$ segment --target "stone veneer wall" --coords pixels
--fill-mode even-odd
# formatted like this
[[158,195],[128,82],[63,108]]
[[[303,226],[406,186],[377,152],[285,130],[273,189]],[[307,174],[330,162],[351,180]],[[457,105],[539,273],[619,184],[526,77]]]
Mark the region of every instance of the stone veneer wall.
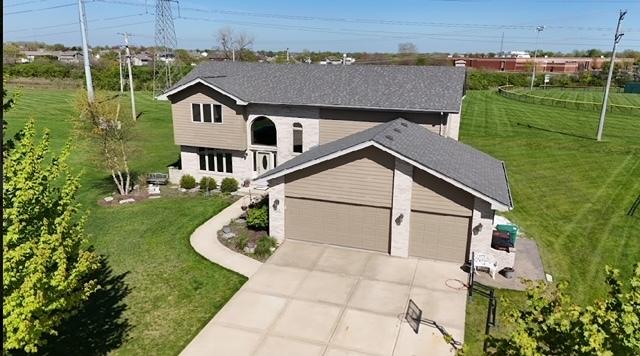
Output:
[[[471,254],[472,252],[489,254],[494,256],[498,262],[497,271],[499,271],[505,267],[514,267],[516,254],[515,249],[511,249],[511,252],[496,250],[491,248],[491,244],[494,216],[495,212],[491,208],[491,204],[478,198],[475,198],[472,222],[472,229],[469,259],[471,258]],[[478,224],[482,224],[482,227],[478,233],[474,234],[473,232]]]
[[232,157],[233,173],[201,171],[199,161],[198,148],[189,146],[181,146],[181,169],[170,169],[170,181],[175,184],[178,184],[181,177],[186,174],[193,175],[198,182],[203,176],[214,177],[218,184],[226,177],[234,177],[241,185],[245,179],[252,179],[251,160],[246,155],[244,151],[239,151],[222,150],[220,151],[232,153]]
[[[269,191],[269,234],[273,237],[280,243],[285,240],[285,208],[286,210],[285,201],[285,190],[284,177],[280,177],[269,181],[270,188]],[[276,204],[276,200],[279,202]]]
[[[395,164],[393,184],[393,198],[391,220],[391,245],[390,254],[394,256],[404,257],[408,257],[409,253],[410,226],[413,177],[413,166],[399,158],[395,158]],[[396,220],[402,214],[402,220],[399,225]]]

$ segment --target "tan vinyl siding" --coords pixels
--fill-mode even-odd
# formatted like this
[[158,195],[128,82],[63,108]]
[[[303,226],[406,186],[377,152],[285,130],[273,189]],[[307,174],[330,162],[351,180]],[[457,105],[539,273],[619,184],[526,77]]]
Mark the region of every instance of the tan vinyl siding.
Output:
[[414,167],[414,180],[412,194],[412,210],[464,216],[471,216],[472,212],[474,199],[472,195],[434,176]]
[[418,124],[435,133],[440,133],[440,124],[446,120],[438,113],[389,112],[379,111],[351,110],[320,109],[320,144],[330,142],[379,124],[385,122],[401,117]]
[[[246,150],[246,122],[244,116],[244,108],[236,105],[234,101],[211,89],[201,84],[196,84],[171,96],[174,134],[175,143],[178,145],[236,150]],[[192,122],[191,103],[200,104],[222,104],[223,123]]]
[[412,212],[410,221],[411,229],[409,247],[409,255],[411,256],[462,263],[464,263],[466,259],[469,241],[470,225],[470,217],[440,215],[418,212]]
[[[285,215],[286,235],[288,239],[293,239],[365,249],[383,252],[389,252],[390,226],[390,208],[384,208],[363,206],[287,197]],[[286,191],[290,188],[287,184]]]
[[374,147],[369,147],[292,173],[286,176],[286,188],[287,196],[342,202],[347,203],[387,207],[391,206],[392,198],[394,158],[390,155]]

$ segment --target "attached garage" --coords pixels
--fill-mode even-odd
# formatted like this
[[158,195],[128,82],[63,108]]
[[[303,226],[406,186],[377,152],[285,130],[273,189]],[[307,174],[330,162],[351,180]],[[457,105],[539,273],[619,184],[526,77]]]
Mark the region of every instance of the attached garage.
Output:
[[392,156],[375,148],[369,148],[342,156],[299,171],[286,176],[286,193],[285,228],[288,238],[384,252],[389,253],[390,235],[390,227],[394,160]]
[[[402,119],[398,119],[310,150],[284,163],[261,177],[269,180],[270,234],[279,239],[285,238],[371,250],[404,257],[411,256],[453,262],[462,264],[468,261],[473,229],[480,223],[473,218],[478,200],[507,211],[512,205],[503,163],[456,141],[440,137],[415,124]],[[501,199],[497,200],[484,194],[489,193]]]
[[470,241],[471,219],[473,209],[474,199],[472,195],[425,172],[414,168],[413,178],[409,251],[410,256],[464,263],[467,259],[468,246]]

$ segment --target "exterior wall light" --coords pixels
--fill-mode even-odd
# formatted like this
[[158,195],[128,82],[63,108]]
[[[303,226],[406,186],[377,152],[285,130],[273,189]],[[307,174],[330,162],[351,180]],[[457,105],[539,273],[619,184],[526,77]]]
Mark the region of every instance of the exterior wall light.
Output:
[[472,229],[474,235],[477,235],[482,231],[483,227],[482,223],[480,223],[476,225],[473,229],[473,231]]
[[273,209],[276,210],[277,210],[277,208],[280,202],[279,199],[275,199],[272,205]]
[[396,225],[401,225],[402,222],[404,217],[404,214],[400,213],[402,214],[399,214],[397,218],[395,220]]

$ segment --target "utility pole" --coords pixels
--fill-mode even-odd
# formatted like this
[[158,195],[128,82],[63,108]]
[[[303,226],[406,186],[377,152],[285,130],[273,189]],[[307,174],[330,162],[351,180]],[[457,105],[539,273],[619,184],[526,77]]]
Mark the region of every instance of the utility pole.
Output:
[[503,57],[503,50],[504,36],[504,32],[502,32],[501,40],[500,45],[499,57]]
[[122,48],[120,48],[119,51],[118,56],[119,66],[119,70],[120,88],[120,92],[123,93],[124,91],[124,83],[122,67],[123,66],[122,59]]
[[232,62],[235,62],[235,48],[232,48]]
[[131,101],[131,108],[132,112],[133,120],[136,121],[136,113],[135,100],[134,85],[132,71],[131,62],[131,58],[128,40],[129,33],[125,32],[126,33],[118,33],[123,35],[125,44],[126,57],[128,69],[129,82]]
[[289,63],[289,58],[290,60],[289,55],[289,48],[286,48],[286,62]]
[[82,38],[83,56],[84,67],[87,90],[87,96],[89,103],[93,103],[94,99],[94,93],[92,80],[92,76],[90,66],[90,60],[88,46],[86,26],[86,18],[85,13],[84,4],[83,0],[78,0],[78,4],[80,25],[81,34]]
[[614,66],[616,51],[616,47],[622,38],[625,33],[620,33],[620,27],[623,20],[628,11],[625,10],[620,10],[614,40],[607,81],[605,89],[602,107],[599,122],[597,134],[597,141],[601,141],[603,132],[606,113],[609,93],[611,84]]
[[544,29],[544,26],[537,26],[536,29],[537,32],[535,49],[534,50],[534,54],[533,67],[531,81],[530,90],[533,90],[533,85],[534,87],[536,69],[537,63],[536,64],[538,42],[540,34]]

